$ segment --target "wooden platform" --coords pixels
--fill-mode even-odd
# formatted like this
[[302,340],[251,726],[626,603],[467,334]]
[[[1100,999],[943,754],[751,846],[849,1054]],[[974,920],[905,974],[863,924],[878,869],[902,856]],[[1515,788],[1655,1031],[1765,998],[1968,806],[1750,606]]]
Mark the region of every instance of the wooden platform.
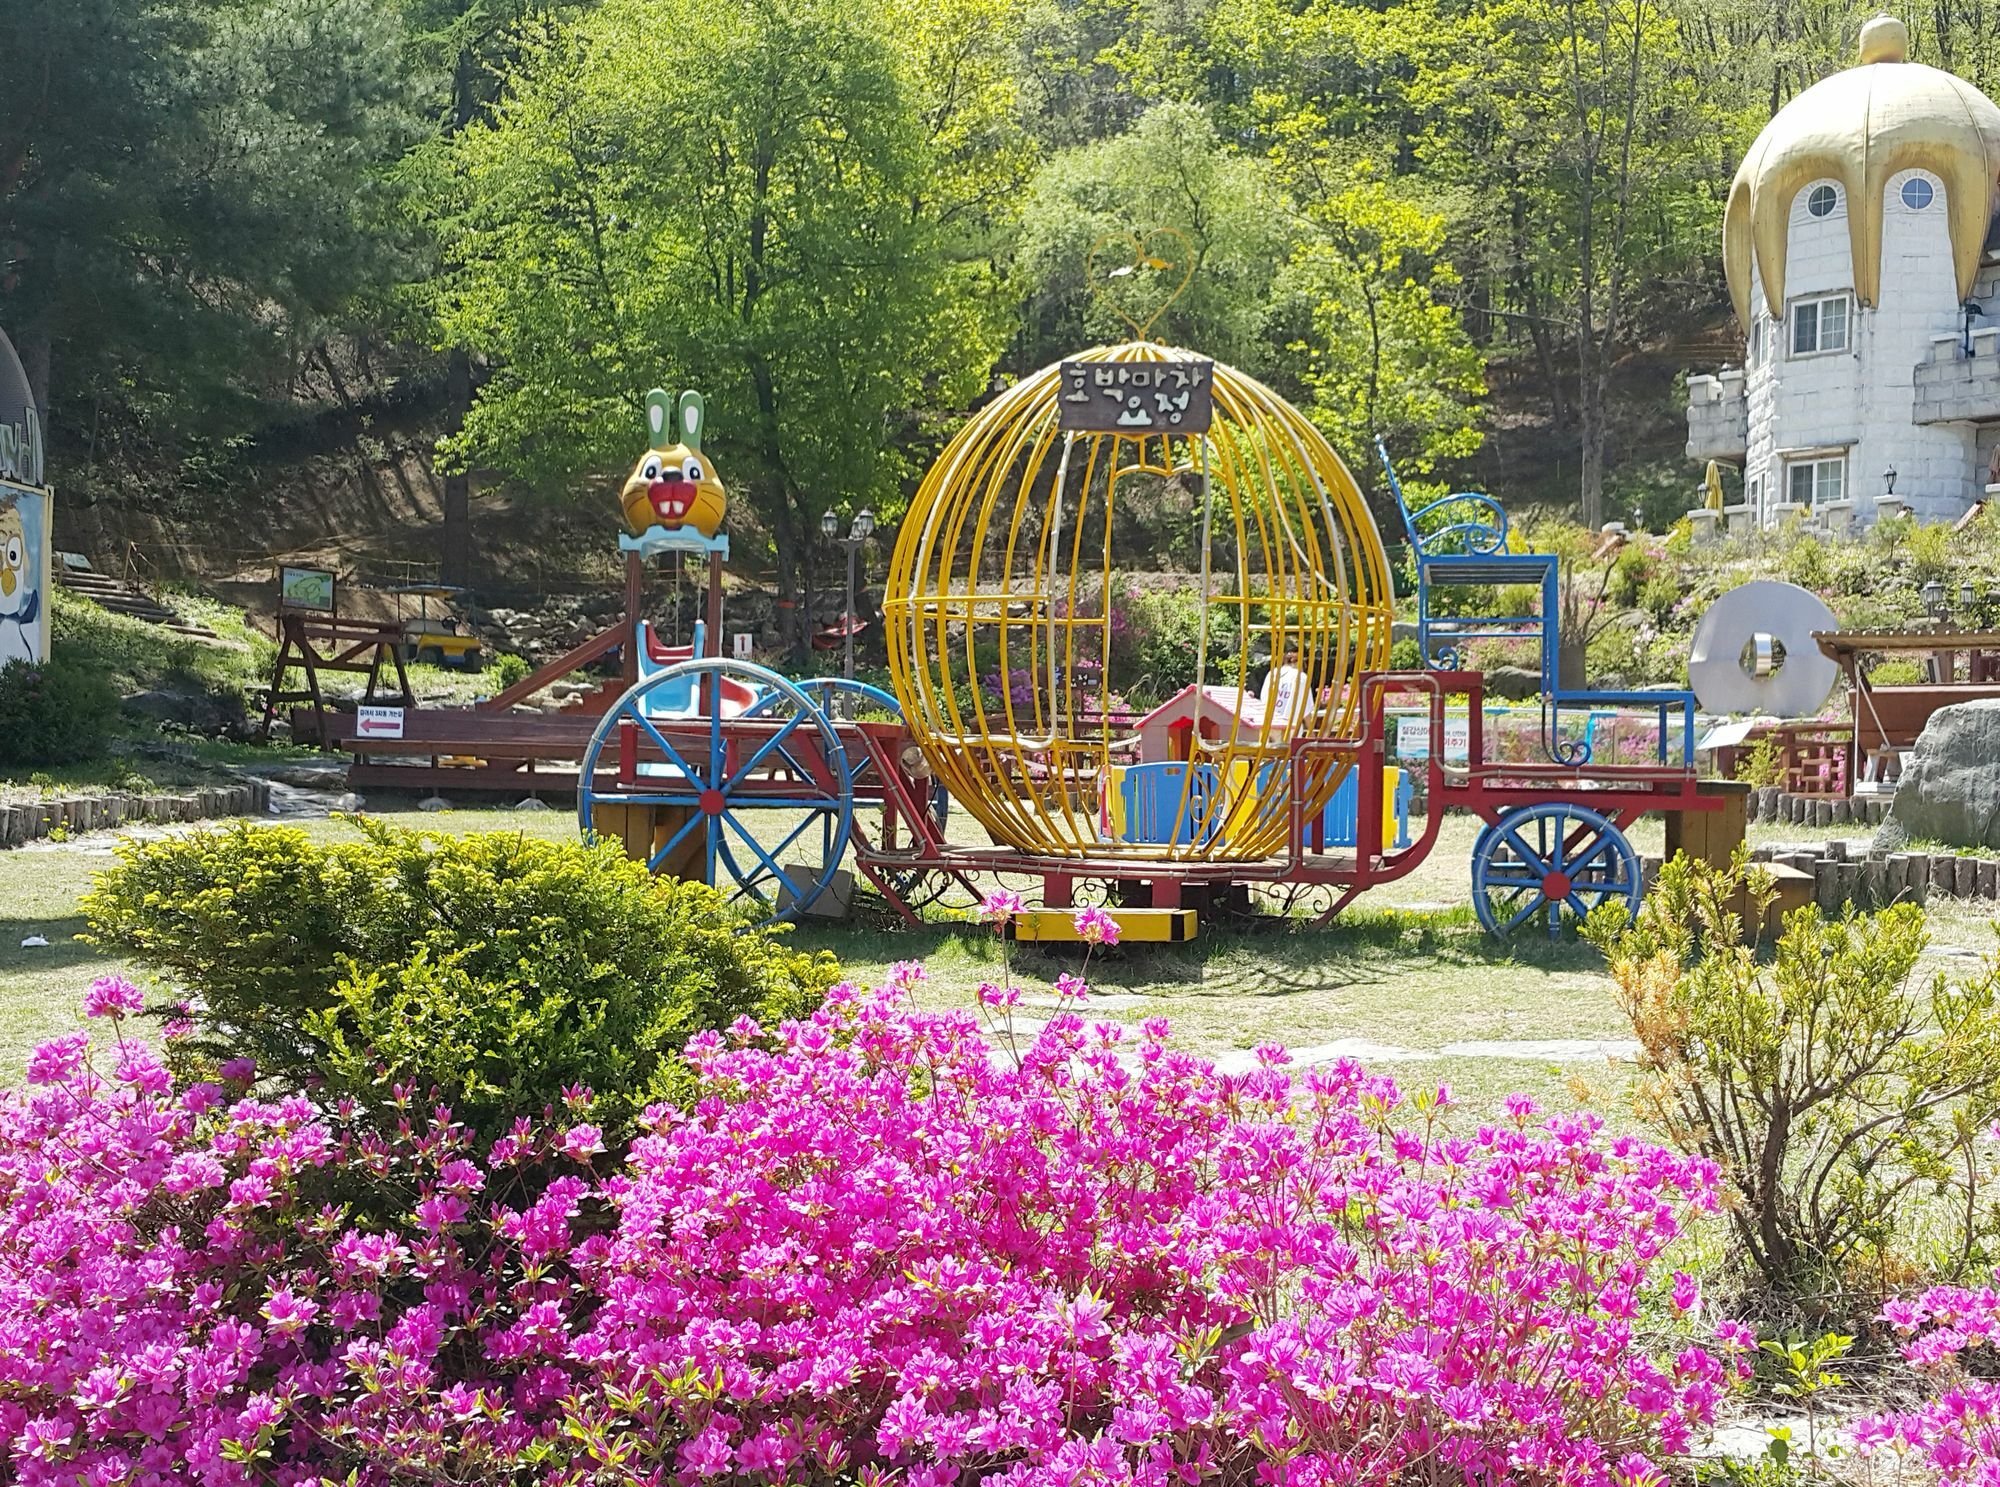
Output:
[[352,789],[531,791],[574,794],[579,764],[599,719],[589,715],[494,712],[471,709],[411,708],[404,711],[402,738],[359,737],[354,709],[328,709],[325,737],[316,737],[314,709],[300,707],[293,712],[294,737],[329,750],[354,754],[348,780]]

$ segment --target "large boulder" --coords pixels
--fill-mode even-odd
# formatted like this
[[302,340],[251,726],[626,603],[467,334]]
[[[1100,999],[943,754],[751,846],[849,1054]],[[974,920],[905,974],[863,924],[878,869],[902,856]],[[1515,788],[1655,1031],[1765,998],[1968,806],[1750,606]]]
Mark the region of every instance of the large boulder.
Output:
[[1895,796],[1889,823],[1911,839],[1936,841],[1962,847],[2000,848],[2000,698],[1949,705],[1932,714],[1905,765]]

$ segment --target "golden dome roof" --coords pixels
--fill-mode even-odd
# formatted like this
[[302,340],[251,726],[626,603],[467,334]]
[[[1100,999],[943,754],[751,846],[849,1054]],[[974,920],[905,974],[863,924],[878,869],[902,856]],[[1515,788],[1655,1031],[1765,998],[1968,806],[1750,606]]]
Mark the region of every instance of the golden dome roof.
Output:
[[1792,203],[1800,189],[1817,179],[1837,180],[1845,194],[1855,288],[1860,303],[1873,306],[1879,296],[1883,191],[1892,175],[1916,167],[1943,181],[1960,298],[1969,297],[1989,224],[2000,201],[2000,109],[1975,87],[1950,73],[1907,61],[1908,35],[1901,21],[1883,14],[1862,27],[1859,50],[1862,64],[1817,82],[1781,109],[1755,140],[1733,182],[1724,220],[1724,267],[1739,320],[1748,328],[1751,317],[1751,269],[1753,254],[1769,312],[1782,317],[1785,297],[1787,231]]

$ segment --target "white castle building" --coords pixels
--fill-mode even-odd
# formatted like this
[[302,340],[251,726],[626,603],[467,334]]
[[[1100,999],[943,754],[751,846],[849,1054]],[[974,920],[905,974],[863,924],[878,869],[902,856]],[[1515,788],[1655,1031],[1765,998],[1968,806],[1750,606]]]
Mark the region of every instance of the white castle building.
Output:
[[1809,87],[1777,113],[1752,145],[1733,183],[1724,219],[1724,267],[1746,348],[1742,367],[1689,378],[1688,455],[1731,463],[1743,470],[1743,501],[1729,512],[1732,526],[1773,525],[1800,515],[1827,531],[1848,530],[1905,507],[1924,521],[1955,520],[2000,481],[2000,106],[1950,73],[1908,61],[1906,27],[1881,15],[1860,32],[1860,64]]

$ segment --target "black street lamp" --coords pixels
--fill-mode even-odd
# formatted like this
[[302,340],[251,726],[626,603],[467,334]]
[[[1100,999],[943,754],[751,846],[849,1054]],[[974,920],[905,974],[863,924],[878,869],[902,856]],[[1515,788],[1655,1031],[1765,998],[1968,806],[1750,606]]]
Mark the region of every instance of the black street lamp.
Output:
[[846,597],[843,625],[845,644],[844,677],[851,681],[855,675],[854,644],[857,557],[862,546],[869,541],[875,531],[876,521],[871,509],[864,507],[853,514],[846,536],[840,536],[840,515],[830,508],[821,515],[821,531],[827,539],[846,550]]

